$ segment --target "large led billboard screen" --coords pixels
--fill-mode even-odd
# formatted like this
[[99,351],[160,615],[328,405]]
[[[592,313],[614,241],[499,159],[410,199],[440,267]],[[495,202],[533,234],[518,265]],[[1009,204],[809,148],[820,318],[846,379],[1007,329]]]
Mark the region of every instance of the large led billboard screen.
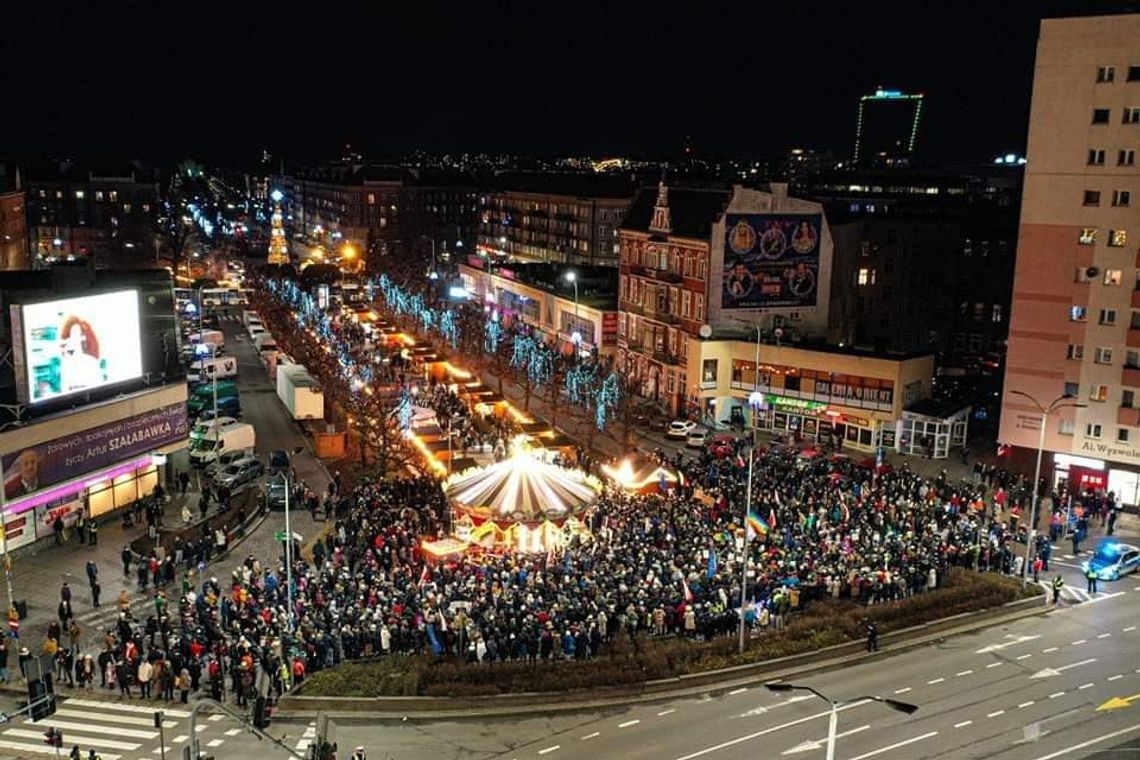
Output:
[[142,364],[138,291],[134,289],[23,305],[18,308],[19,334],[22,339],[22,391],[23,400],[33,404],[84,392],[138,378],[143,374]]

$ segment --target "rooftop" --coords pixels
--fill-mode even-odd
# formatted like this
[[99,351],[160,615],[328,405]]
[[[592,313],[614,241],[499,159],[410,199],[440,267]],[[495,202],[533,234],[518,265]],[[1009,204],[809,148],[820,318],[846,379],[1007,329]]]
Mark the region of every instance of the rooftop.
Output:
[[586,173],[544,173],[511,171],[497,173],[490,183],[490,188],[495,191],[568,196],[582,198],[632,199],[637,189],[637,184],[631,176],[625,175]]
[[[668,197],[672,226],[672,235],[703,240],[710,239],[711,227],[724,212],[732,196],[732,189],[703,189],[683,187],[668,187]],[[655,186],[640,191],[622,225],[622,229],[648,233],[659,189]]]

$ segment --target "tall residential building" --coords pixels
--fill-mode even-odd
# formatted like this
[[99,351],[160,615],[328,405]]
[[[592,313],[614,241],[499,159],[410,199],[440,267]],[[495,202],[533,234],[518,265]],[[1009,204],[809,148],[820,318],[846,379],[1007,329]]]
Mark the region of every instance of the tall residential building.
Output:
[[636,192],[635,183],[627,177],[604,174],[550,174],[510,172],[498,175],[487,190],[480,192],[479,253],[522,261],[542,261],[577,264],[618,265],[618,232]]
[[3,173],[0,166],[0,270],[27,269],[30,265],[27,254],[28,248],[25,192],[21,185],[19,169],[10,178]]
[[1126,505],[1140,504],[1140,300],[1136,244],[1140,236],[1140,212],[1131,197],[1138,189],[1136,159],[1140,138],[1140,14],[1043,20],[1039,34],[1032,101],[999,440],[1012,445],[1013,457],[1031,471],[1042,425],[1041,410],[1067,394],[1074,397],[1044,419],[1045,472],[1080,483],[1102,483]]
[[895,167],[908,166],[912,163],[918,135],[924,99],[923,93],[909,94],[901,91],[878,88],[874,93],[862,96],[859,102],[854,153],[854,165],[868,167]]

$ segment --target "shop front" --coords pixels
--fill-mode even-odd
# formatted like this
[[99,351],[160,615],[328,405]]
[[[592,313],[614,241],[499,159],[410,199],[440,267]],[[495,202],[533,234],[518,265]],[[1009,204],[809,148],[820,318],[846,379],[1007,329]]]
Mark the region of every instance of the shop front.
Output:
[[877,418],[861,410],[861,415],[842,407],[821,402],[783,397],[766,393],[754,416],[759,429],[774,435],[795,434],[804,442],[873,452],[881,445],[891,449],[894,445],[894,425],[892,421]]
[[968,437],[968,424],[972,407],[940,404],[931,400],[923,400],[903,411],[898,430],[899,453],[936,459],[948,458],[951,448],[964,446]]
[[1059,453],[1053,455],[1053,477],[1052,484],[1055,488],[1065,483],[1072,492],[1098,491],[1112,494],[1119,505],[1131,508],[1140,507],[1140,471],[1118,464],[1097,459]]

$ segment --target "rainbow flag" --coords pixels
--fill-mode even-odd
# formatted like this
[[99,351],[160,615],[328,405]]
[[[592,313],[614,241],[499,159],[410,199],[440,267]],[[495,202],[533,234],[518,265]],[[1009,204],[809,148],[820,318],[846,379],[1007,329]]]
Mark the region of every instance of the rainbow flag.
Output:
[[748,532],[749,541],[758,536],[766,536],[770,529],[769,525],[759,514],[751,510],[747,512],[746,521],[746,528]]

